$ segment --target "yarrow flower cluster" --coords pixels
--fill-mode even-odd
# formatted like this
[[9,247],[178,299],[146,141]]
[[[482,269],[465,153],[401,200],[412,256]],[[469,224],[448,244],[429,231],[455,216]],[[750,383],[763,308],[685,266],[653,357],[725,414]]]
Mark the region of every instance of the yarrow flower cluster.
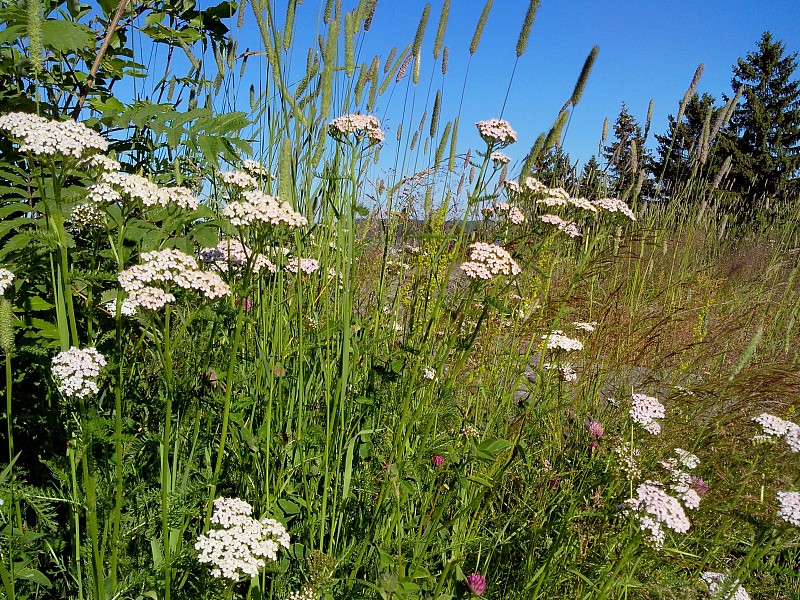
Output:
[[582,236],[582,233],[577,225],[573,222],[568,222],[557,215],[551,214],[546,214],[538,217],[540,221],[547,224],[553,225],[560,231],[573,238]]
[[[120,314],[123,316],[130,317],[135,316],[137,312],[136,307],[129,299],[123,299],[120,309]],[[112,299],[104,304],[105,309],[112,315],[116,316],[117,308],[117,303],[116,299]]]
[[708,486],[701,479],[693,476],[688,471],[697,467],[700,462],[696,455],[680,448],[676,448],[674,453],[678,456],[658,463],[670,473],[671,479],[670,488],[688,509],[698,509],[702,496],[708,492]]
[[[236,272],[240,271],[247,265],[252,253],[251,249],[239,240],[231,238],[221,240],[216,247],[200,249],[199,256],[202,261],[213,266],[217,270],[226,273],[230,270]],[[275,264],[262,254],[258,254],[252,258],[253,262],[252,269],[254,273],[259,273],[263,270],[272,273],[278,272]]]
[[800,527],[800,492],[788,492],[784,491],[777,493],[777,499],[780,505],[777,515],[783,520],[797,527]]
[[5,268],[0,268],[0,296],[4,295],[6,290],[11,284],[15,277],[13,273],[9,270]]
[[231,224],[237,226],[249,226],[257,224],[285,225],[291,228],[298,228],[308,224],[306,218],[296,211],[285,201],[280,201],[277,197],[266,194],[258,190],[249,190],[242,193],[243,200],[230,202],[223,208],[222,213],[229,219]]
[[661,425],[654,419],[661,419],[665,417],[665,409],[658,399],[639,393],[634,393],[632,396],[632,406],[629,413],[633,421],[642,426],[645,430],[654,435],[660,434],[661,430]]
[[504,146],[516,142],[517,138],[517,134],[511,127],[507,121],[500,119],[491,119],[477,122],[476,126],[481,137],[487,144],[495,144]]
[[79,230],[101,229],[105,227],[106,223],[105,213],[93,202],[88,202],[75,205],[72,210],[71,219],[72,228]]
[[761,426],[764,437],[771,439],[776,437],[783,438],[793,453],[800,452],[800,426],[792,422],[767,413],[764,413],[752,419]]
[[7,132],[8,137],[20,142],[20,151],[38,156],[53,156],[57,155],[79,159],[96,152],[105,152],[108,148],[108,142],[96,132],[82,124],[73,120],[57,121],[31,114],[17,112],[0,116],[0,130]]
[[359,137],[367,137],[371,143],[376,144],[384,141],[385,135],[381,127],[380,121],[376,117],[371,115],[349,114],[334,119],[329,123],[328,128],[329,135],[335,138],[340,139],[352,135]]
[[210,299],[214,299],[230,295],[230,288],[217,273],[203,271],[199,269],[197,261],[192,257],[176,249],[165,249],[165,250],[143,253],[141,257],[142,263],[131,267],[121,272],[118,276],[121,287],[128,293],[128,299],[134,306],[156,310],[175,300],[175,296],[163,290],[150,285],[151,283],[174,284],[183,289],[194,289]]
[[629,480],[634,480],[640,478],[641,472],[639,463],[640,451],[633,447],[628,442],[622,441],[619,444],[615,445],[613,449],[619,461],[618,465],[621,471],[626,474]]
[[256,177],[266,177],[270,176],[269,171],[262,165],[258,162],[251,159],[246,159],[241,162],[241,167],[243,170]]
[[242,190],[248,190],[258,188],[258,181],[251,175],[242,171],[226,171],[219,173],[219,179],[227,185]]
[[94,348],[80,349],[72,346],[69,350],[58,353],[52,360],[52,373],[60,392],[68,397],[83,398],[91,394],[97,394],[99,389],[96,381],[101,369],[107,364],[106,358]]
[[116,160],[103,154],[95,154],[83,160],[80,164],[83,166],[97,170],[101,172],[112,172],[119,171],[121,167],[120,163]]
[[160,187],[145,177],[128,173],[116,172],[106,172],[101,177],[99,183],[89,187],[87,197],[95,202],[111,203],[123,200],[138,201],[148,207],[157,206],[166,207],[174,205],[187,210],[193,210],[199,207],[200,201],[190,189],[178,186],[168,187]]
[[597,210],[604,210],[608,212],[618,212],[622,214],[632,221],[636,221],[636,217],[635,215],[624,201],[614,198],[604,198],[591,202]]
[[484,209],[486,216],[490,216],[494,214],[507,218],[512,223],[515,225],[520,225],[525,222],[525,217],[522,211],[517,207],[505,202],[496,202],[490,207]]
[[423,367],[422,370],[422,377],[427,380],[433,381],[436,377],[436,372],[432,369],[429,367]]
[[499,245],[477,242],[469,245],[469,261],[464,262],[459,266],[469,279],[478,279],[489,280],[498,275],[514,276],[520,273],[521,269],[508,252]]
[[553,370],[557,371],[560,380],[569,383],[574,383],[578,381],[577,372],[570,363],[557,364],[546,362],[542,365],[545,370]]
[[292,257],[287,260],[285,267],[286,271],[295,274],[302,273],[309,274],[313,273],[319,269],[319,261],[315,259]]
[[730,575],[721,573],[711,572],[706,572],[701,575],[701,579],[708,585],[711,598],[721,600],[750,600],[750,594],[740,585],[738,580],[734,580],[731,584],[727,582]]
[[259,520],[252,517],[252,505],[240,499],[220,497],[214,501],[215,509],[210,522],[218,527],[198,537],[194,547],[200,552],[198,562],[212,564],[211,575],[217,578],[223,577],[235,581],[245,574],[256,578],[260,569],[265,566],[267,560],[276,561],[279,547],[289,548],[290,538],[282,524],[273,519],[263,518]]
[[597,326],[597,322],[593,321],[591,322],[573,322],[572,325],[576,330],[581,331],[588,333],[593,333]]
[[289,593],[286,600],[313,600],[317,597],[313,586],[310,585],[300,590],[296,590]]
[[545,345],[548,350],[562,350],[567,352],[583,350],[583,345],[579,340],[568,337],[561,330],[554,330],[547,334],[541,336],[541,340],[545,341]]
[[507,164],[511,162],[511,158],[502,152],[497,151],[490,154],[490,159],[495,163],[503,165]]
[[636,487],[636,497],[626,500],[626,504],[630,507],[629,511],[638,518],[640,530],[645,534],[646,542],[654,548],[659,549],[663,546],[665,535],[664,527],[678,533],[686,533],[690,527],[690,522],[679,500],[669,495],[660,483],[653,481],[647,481]]

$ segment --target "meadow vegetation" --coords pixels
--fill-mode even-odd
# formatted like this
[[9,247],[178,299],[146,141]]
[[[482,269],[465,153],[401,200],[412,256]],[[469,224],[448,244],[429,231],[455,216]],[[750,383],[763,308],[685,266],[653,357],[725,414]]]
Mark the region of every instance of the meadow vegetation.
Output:
[[[703,143],[690,149],[680,137],[681,168],[662,153],[661,171],[643,156],[635,126],[579,177],[562,151],[563,130],[580,98],[599,50],[592,48],[569,101],[539,140],[521,140],[499,111],[474,125],[440,113],[450,49],[444,43],[451,2],[444,0],[438,20],[427,4],[413,42],[372,58],[360,54],[378,3],[227,2],[202,10],[193,3],[80,3],[31,0],[0,4],[0,267],[0,345],[4,360],[0,477],[0,594],[9,599],[327,599],[578,598],[797,598],[800,594],[800,351],[797,346],[800,311],[800,199],[791,179],[747,193],[738,188],[743,174],[722,155],[733,109],[707,117]],[[167,64],[161,79],[131,100],[123,84],[143,75],[141,42]],[[320,36],[303,52],[293,25],[298,11],[317,11]],[[232,99],[247,68],[264,75],[244,111]],[[392,95],[403,97],[404,121],[388,132],[377,118]],[[257,27],[263,51],[237,51],[236,31]],[[520,20],[517,60],[525,53],[538,2]],[[515,142],[532,146],[525,161],[514,165],[502,151]],[[695,80],[681,103],[673,129],[689,108],[696,122]],[[457,132],[477,125],[481,145],[462,148]],[[491,0],[477,25],[468,53],[477,53]]]

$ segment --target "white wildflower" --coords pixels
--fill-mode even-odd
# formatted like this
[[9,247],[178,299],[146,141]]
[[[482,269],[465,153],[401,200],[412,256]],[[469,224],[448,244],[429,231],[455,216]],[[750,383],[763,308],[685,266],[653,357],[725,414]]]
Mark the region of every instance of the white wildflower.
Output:
[[632,406],[629,413],[633,421],[642,426],[645,430],[654,435],[658,435],[661,430],[661,425],[654,419],[660,419],[665,417],[665,407],[655,398],[640,393],[632,394]]
[[119,273],[118,279],[122,288],[128,293],[130,302],[138,306],[153,309],[161,308],[164,304],[175,301],[174,295],[149,285],[153,283],[173,284],[181,288],[196,290],[210,300],[230,295],[230,288],[217,273],[199,270],[197,261],[192,257],[176,249],[167,249],[141,254],[142,263],[131,267]]
[[573,322],[573,326],[576,330],[581,331],[588,333],[592,333],[596,330],[597,322],[593,321],[591,322]]
[[800,527],[800,492],[778,492],[777,497],[780,507],[777,514],[783,520],[797,527]]
[[71,224],[74,229],[81,230],[104,229],[106,224],[106,217],[104,212],[98,207],[97,203],[91,202],[86,202],[74,206],[72,210],[71,219]]
[[291,257],[287,261],[285,267],[286,270],[294,274],[302,273],[309,274],[316,272],[319,268],[319,261],[315,259]]
[[506,250],[497,245],[480,242],[469,244],[469,260],[462,263],[460,267],[467,277],[471,279],[491,279],[498,275],[514,276],[520,273],[521,269]]
[[636,497],[626,500],[631,512],[638,518],[641,530],[646,533],[654,547],[659,548],[663,545],[663,537],[660,533],[662,525],[678,533],[686,533],[690,527],[690,522],[680,502],[666,492],[660,482],[648,481],[636,487]]
[[614,198],[604,198],[591,202],[598,209],[610,212],[618,212],[629,218],[632,221],[636,221],[636,217],[634,214],[625,202]]
[[57,121],[31,114],[17,112],[0,116],[0,131],[5,131],[9,137],[19,142],[21,152],[41,156],[59,156],[80,159],[94,153],[108,151],[108,142],[103,137],[83,124],[73,120]]
[[[131,317],[136,315],[136,305],[128,299],[124,299],[120,307],[120,313],[122,316]],[[104,304],[105,309],[113,316],[116,316],[117,308],[117,303],[116,299],[112,299]]]
[[0,268],[0,296],[3,296],[15,277],[14,273],[9,270],[5,268]]
[[497,151],[491,153],[490,159],[495,163],[503,165],[507,164],[511,162],[511,158],[502,152]]
[[350,135],[354,135],[359,138],[366,136],[372,144],[383,142],[385,138],[379,119],[371,115],[349,114],[333,119],[328,126],[328,133],[333,137],[339,139],[346,137]]
[[507,121],[500,119],[490,119],[488,120],[480,121],[476,123],[479,134],[487,144],[494,144],[504,146],[516,142],[517,138],[517,134],[511,127]]
[[52,360],[52,373],[59,390],[64,396],[82,398],[92,394],[97,394],[99,390],[96,380],[101,370],[107,363],[105,357],[94,348],[80,349],[72,346],[69,350],[60,352]]
[[264,178],[270,176],[269,171],[262,165],[258,162],[251,159],[246,159],[242,161],[241,166],[243,170],[256,177]]
[[219,526],[198,537],[194,547],[200,552],[198,561],[212,565],[211,575],[218,578],[222,577],[235,581],[244,575],[256,577],[260,569],[265,566],[267,560],[276,561],[279,547],[289,548],[290,538],[282,524],[273,519],[263,518],[259,520],[252,517],[252,506],[241,499],[220,497],[214,501],[215,510],[210,522]]
[[579,340],[571,338],[565,335],[560,330],[556,330],[541,336],[541,339],[545,341],[547,349],[552,350],[562,350],[567,352],[583,350],[583,345]]
[[708,584],[710,594],[712,599],[717,600],[750,600],[750,596],[743,586],[739,585],[738,579],[728,584],[727,579],[731,576],[727,574],[712,572],[706,572],[701,575],[702,580]]
[[219,179],[227,185],[242,190],[254,189],[258,187],[258,181],[251,175],[242,171],[227,171],[219,173]]
[[297,228],[307,225],[307,220],[300,214],[292,209],[288,203],[280,201],[277,197],[266,194],[258,190],[249,190],[242,193],[243,200],[228,203],[222,210],[223,215],[229,218],[231,224],[237,226],[249,226],[257,224],[285,225],[291,228]]

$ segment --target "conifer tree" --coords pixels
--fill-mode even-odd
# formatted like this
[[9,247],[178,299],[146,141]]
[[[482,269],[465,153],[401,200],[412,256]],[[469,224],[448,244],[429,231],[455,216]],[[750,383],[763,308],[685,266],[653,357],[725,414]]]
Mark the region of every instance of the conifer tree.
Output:
[[731,175],[734,190],[742,195],[744,213],[751,214],[771,198],[784,198],[796,187],[800,168],[800,82],[795,76],[798,53],[786,54],[784,43],[773,39],[771,32],[764,32],[756,50],[734,64],[732,84],[733,90],[743,87],[743,100],[736,108],[724,138],[724,148],[732,158]]
[[[720,109],[714,106],[715,98],[706,92],[701,95],[694,93],[687,104],[680,122],[676,122],[676,117],[670,113],[668,117],[668,129],[664,135],[654,135],[658,144],[653,165],[653,175],[661,178],[663,190],[668,196],[679,190],[681,186],[688,183],[700,162],[700,158],[703,153],[704,134],[708,138],[710,128],[706,123],[714,124],[720,115]],[[706,149],[706,154],[715,156]],[[712,140],[708,145],[714,145]],[[722,162],[717,159],[715,163]]]
[[620,113],[614,123],[613,128],[614,137],[610,144],[603,148],[603,156],[606,161],[606,171],[611,189],[616,195],[622,195],[630,191],[634,192],[643,169],[649,166],[651,158],[645,147],[646,139],[638,122],[629,112],[625,102],[623,102]]

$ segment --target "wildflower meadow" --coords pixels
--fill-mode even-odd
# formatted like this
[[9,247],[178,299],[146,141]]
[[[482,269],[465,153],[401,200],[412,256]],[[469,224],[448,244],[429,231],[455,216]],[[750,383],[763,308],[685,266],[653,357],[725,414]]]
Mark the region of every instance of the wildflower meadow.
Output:
[[[4,361],[0,475],[0,597],[12,599],[338,599],[793,599],[800,592],[800,185],[743,201],[722,141],[737,121],[732,109],[708,114],[702,140],[679,178],[666,151],[663,170],[650,168],[635,140],[598,171],[575,172],[561,147],[570,114],[579,103],[598,51],[593,48],[562,113],[546,117],[539,139],[522,139],[497,105],[477,121],[446,114],[442,96],[463,94],[468,82],[447,78],[450,53],[477,54],[485,22],[501,3],[486,2],[468,50],[445,44],[451,0],[425,5],[414,38],[373,57],[362,52],[380,1],[247,1],[202,7],[194,2],[26,2],[0,2],[0,345]],[[511,63],[525,55],[539,0],[503,25],[518,41]],[[294,23],[303,14],[315,17],[316,34],[306,40]],[[243,30],[258,37],[259,51],[237,46]],[[690,86],[674,121],[679,124],[696,98]],[[525,160],[512,160],[507,152],[524,145]],[[388,105],[402,108],[400,120],[386,117]]]

